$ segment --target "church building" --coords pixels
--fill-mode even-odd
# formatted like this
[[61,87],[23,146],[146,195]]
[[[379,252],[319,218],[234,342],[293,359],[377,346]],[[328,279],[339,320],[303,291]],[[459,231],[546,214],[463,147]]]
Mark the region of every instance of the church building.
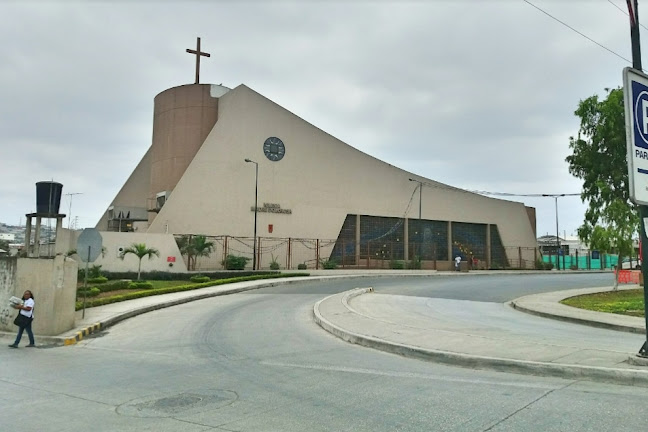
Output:
[[[257,268],[266,268],[277,255],[282,255],[282,268],[295,268],[302,262],[314,267],[329,259],[346,266],[366,266],[373,260],[404,261],[418,260],[424,268],[447,269],[458,254],[467,262],[487,268],[532,267],[536,260],[535,210],[521,203],[486,197],[410,173],[364,153],[341,141],[244,85],[230,89],[221,85],[199,84],[197,64],[196,83],[168,89],[155,96],[152,144],[96,225],[100,231],[133,232],[139,234],[205,235],[227,245],[220,254],[256,255]],[[316,253],[301,245],[314,244]],[[286,243],[276,251],[270,246]]]

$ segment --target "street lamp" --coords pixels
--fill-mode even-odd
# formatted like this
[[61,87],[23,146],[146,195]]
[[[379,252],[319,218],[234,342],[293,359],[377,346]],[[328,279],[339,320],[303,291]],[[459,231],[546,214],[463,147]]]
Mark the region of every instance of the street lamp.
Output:
[[542,196],[547,197],[554,197],[555,201],[555,207],[556,229],[556,241],[557,247],[556,252],[557,270],[560,270],[560,250],[561,246],[560,245],[559,232],[558,215],[558,211],[557,202],[559,197],[563,197],[568,194],[558,194],[553,195],[549,194],[542,194]]
[[258,200],[258,163],[250,159],[245,158],[245,163],[251,163],[255,164],[255,191],[254,214],[254,232],[253,255],[253,270],[257,270],[257,253],[256,249],[257,245],[257,222],[258,204],[257,206]]
[[419,220],[421,220],[422,199],[422,190],[423,182],[410,178],[407,180],[414,182],[419,183]]
[[[422,219],[422,192],[423,182],[410,178],[409,177],[409,181],[418,183],[419,193],[419,230],[423,230],[421,219]],[[421,257],[422,236],[422,234],[419,239],[418,238],[419,242],[418,252],[418,258],[420,261]]]

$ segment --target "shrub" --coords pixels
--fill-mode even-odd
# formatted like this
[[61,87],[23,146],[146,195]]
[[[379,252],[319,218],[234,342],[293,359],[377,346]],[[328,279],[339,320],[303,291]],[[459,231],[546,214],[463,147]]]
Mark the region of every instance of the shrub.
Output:
[[135,290],[135,289],[139,290],[143,290],[152,289],[154,285],[150,282],[140,281],[138,282],[130,282],[128,288],[131,289]]
[[[90,279],[100,278],[104,276],[101,270],[102,265],[92,265],[88,267],[88,281],[92,280]],[[85,278],[85,264],[80,263],[79,266],[77,278],[79,281],[83,281]],[[100,283],[102,282],[97,282]]]
[[544,263],[544,269],[547,270],[552,270],[554,267],[553,263],[552,263],[546,262],[548,263]]
[[97,287],[92,287],[86,290],[83,289],[77,290],[77,296],[84,297],[82,296],[90,297],[94,297],[100,294],[101,290]]
[[108,280],[109,279],[103,276],[101,276],[97,277],[89,278],[87,282],[89,283],[96,284],[103,284],[107,282]]
[[[194,275],[193,273],[167,272],[165,271],[153,271],[149,272],[141,272],[141,278],[148,281],[161,280],[180,280],[189,281],[190,277]],[[137,272],[104,272],[106,277],[111,281],[128,279],[132,280],[136,280],[137,276]],[[232,278],[232,271],[224,270],[220,270],[218,271],[202,271],[201,274],[205,276],[209,276],[212,280]],[[257,271],[247,270],[236,272],[236,277],[240,277],[246,275],[272,274],[276,272],[269,270]],[[78,280],[82,282],[83,278]]]
[[392,269],[396,269],[401,270],[405,268],[405,265],[403,261],[392,260],[390,263],[390,268]]
[[305,263],[301,263],[299,264],[298,265],[298,270],[305,270],[307,269],[307,265]]
[[228,270],[244,270],[246,265],[250,258],[232,255],[228,255],[224,262],[225,268]]
[[337,267],[337,263],[335,259],[329,259],[327,260],[321,260],[320,262],[321,264],[324,269],[336,269]]
[[190,281],[196,283],[203,283],[207,282],[211,280],[208,276],[200,275],[195,275],[190,277]]
[[407,268],[410,269],[421,269],[422,266],[421,263],[420,257],[416,256],[411,260],[408,263]]
[[[91,300],[87,302],[86,307],[92,307],[115,303],[149,296],[156,295],[193,290],[211,286],[218,286],[226,284],[247,281],[277,278],[292,277],[302,277],[304,273],[289,273],[283,274],[279,273],[273,274],[269,273],[241,276],[238,272],[236,277],[224,278],[200,284],[195,284],[175,286],[148,290],[135,291],[108,297],[103,297]],[[83,302],[77,301],[74,308],[79,311],[83,306]]]
[[272,260],[270,264],[270,269],[273,270],[278,270],[280,269],[280,265],[279,264],[276,260],[276,259],[273,254],[272,256]]

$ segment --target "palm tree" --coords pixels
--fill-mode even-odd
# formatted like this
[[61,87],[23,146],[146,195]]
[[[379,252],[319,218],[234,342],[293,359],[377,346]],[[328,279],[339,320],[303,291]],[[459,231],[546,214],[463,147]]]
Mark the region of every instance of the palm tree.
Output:
[[180,252],[182,256],[187,256],[187,266],[188,270],[191,270],[191,266],[192,258],[193,254],[194,254],[192,246],[192,235],[184,235],[176,238],[176,242]]
[[146,244],[142,243],[133,243],[130,247],[126,248],[121,252],[120,257],[122,261],[127,254],[133,254],[137,256],[139,260],[138,271],[138,275],[137,280],[140,280],[141,268],[141,261],[143,257],[148,256],[149,260],[153,258],[153,256],[159,257],[160,254],[158,250],[154,248],[147,248]]
[[209,256],[214,248],[214,241],[207,241],[206,236],[202,235],[197,236],[193,237],[189,248],[193,256],[193,265],[190,258],[190,269],[195,270],[196,265],[197,257]]

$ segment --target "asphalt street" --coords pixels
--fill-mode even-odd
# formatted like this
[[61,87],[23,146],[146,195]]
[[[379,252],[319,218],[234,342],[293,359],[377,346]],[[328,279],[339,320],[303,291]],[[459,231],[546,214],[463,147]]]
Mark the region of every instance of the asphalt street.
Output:
[[557,276],[498,276],[451,278],[384,278],[301,283],[206,299],[156,311],[129,319],[74,346],[31,350],[0,350],[0,422],[2,430],[49,431],[217,431],[510,431],[525,430],[542,431],[643,430],[647,420],[648,390],[641,388],[456,368],[407,358],[349,344],[334,337],[312,322],[313,304],[327,295],[370,284],[379,292],[453,299],[471,295],[491,303],[522,296],[534,289],[551,291],[610,283],[608,275],[578,275],[579,279]]

